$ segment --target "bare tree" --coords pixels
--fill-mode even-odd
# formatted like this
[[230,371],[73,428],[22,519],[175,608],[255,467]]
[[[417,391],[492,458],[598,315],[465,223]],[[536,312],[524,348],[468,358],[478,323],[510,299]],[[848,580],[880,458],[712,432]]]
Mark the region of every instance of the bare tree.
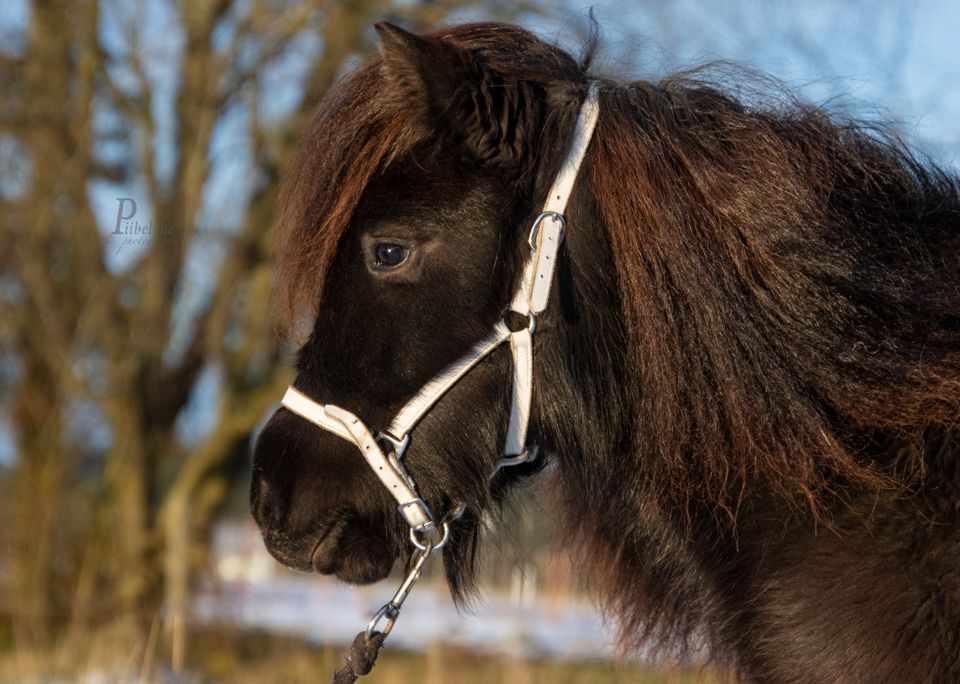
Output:
[[[44,646],[61,627],[79,649],[93,628],[111,627],[140,649],[163,601],[175,664],[182,661],[191,572],[203,556],[197,548],[230,484],[231,467],[246,461],[250,434],[291,378],[271,313],[268,232],[280,173],[310,110],[346,65],[372,50],[371,23],[386,16],[419,29],[433,25],[471,3],[464,0],[320,2],[109,0],[56,0],[32,4],[27,28],[0,56],[0,198],[4,199],[0,230],[0,387],[14,427],[17,460],[4,476],[10,496],[2,510],[10,528],[3,581],[20,653]],[[200,439],[183,439],[178,430],[203,375],[213,369],[219,381],[212,400],[218,405]],[[235,196],[231,226],[210,215],[209,203],[216,176],[228,165],[241,165],[237,180],[253,179]],[[247,163],[212,149],[219,131],[239,118]],[[295,83],[276,83],[278,68],[298,56],[304,64]],[[521,9],[506,0],[483,6],[486,16],[503,16]],[[268,116],[270,99],[283,95],[295,101],[285,112]],[[102,199],[112,189],[125,197],[104,214]],[[152,224],[151,234],[130,236],[128,227]]]

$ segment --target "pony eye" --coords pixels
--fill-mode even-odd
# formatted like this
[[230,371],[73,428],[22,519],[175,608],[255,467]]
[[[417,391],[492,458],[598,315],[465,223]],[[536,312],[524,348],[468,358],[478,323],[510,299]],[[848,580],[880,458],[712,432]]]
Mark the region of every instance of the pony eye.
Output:
[[374,266],[379,269],[386,270],[394,268],[403,263],[408,258],[408,251],[404,246],[394,243],[377,243],[374,247]]

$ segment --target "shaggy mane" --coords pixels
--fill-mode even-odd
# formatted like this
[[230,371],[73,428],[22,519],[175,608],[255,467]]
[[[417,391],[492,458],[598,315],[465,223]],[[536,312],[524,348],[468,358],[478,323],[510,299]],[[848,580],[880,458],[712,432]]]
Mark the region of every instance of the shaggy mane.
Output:
[[597,138],[589,154],[589,177],[616,264],[640,390],[641,455],[660,466],[655,476],[675,503],[686,504],[692,496],[710,501],[733,516],[745,489],[758,481],[788,499],[804,500],[813,510],[836,483],[884,486],[899,463],[882,464],[864,459],[878,430],[917,437],[930,425],[957,427],[960,409],[960,271],[957,267],[960,211],[957,180],[913,157],[896,137],[851,121],[836,122],[819,109],[789,100],[776,107],[754,108],[683,74],[657,84],[637,83],[603,92]]

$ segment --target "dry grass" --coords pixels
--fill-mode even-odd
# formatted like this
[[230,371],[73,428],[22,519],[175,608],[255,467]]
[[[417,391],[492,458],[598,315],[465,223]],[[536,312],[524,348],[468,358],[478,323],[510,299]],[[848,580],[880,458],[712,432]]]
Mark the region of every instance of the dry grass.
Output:
[[[110,648],[122,641],[115,632],[90,639],[85,650],[65,654],[63,646],[48,653],[16,653],[11,649],[0,653],[0,684],[33,682],[45,684],[72,682],[113,682],[183,684],[198,682],[220,682],[234,684],[296,684],[328,681],[333,670],[341,664],[346,648],[342,646],[314,645],[300,639],[257,632],[239,632],[230,627],[190,634],[185,673],[175,675],[162,666],[169,658],[162,646],[155,655],[157,666],[150,672],[142,672],[144,647],[139,654],[131,654],[129,647]],[[385,649],[369,680],[370,684],[449,684],[636,684],[712,684],[718,680],[708,671],[687,670],[670,672],[657,672],[634,664],[538,662],[477,653],[435,644],[422,654]]]

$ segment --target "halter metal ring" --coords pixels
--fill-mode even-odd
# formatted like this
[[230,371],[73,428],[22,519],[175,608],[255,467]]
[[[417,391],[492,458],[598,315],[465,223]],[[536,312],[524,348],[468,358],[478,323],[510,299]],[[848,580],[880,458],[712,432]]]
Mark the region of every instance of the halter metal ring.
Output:
[[526,326],[531,335],[536,331],[537,325],[537,316],[531,312],[524,313],[511,309],[507,309],[504,314],[502,321],[505,326],[512,332],[518,332],[521,328],[514,329],[510,324],[508,316],[512,314],[515,314],[526,319]]
[[528,244],[532,251],[537,251],[536,241],[537,235],[541,224],[544,219],[550,218],[558,222],[563,226],[565,226],[565,219],[563,215],[553,211],[544,211],[538,215],[535,219],[528,238]]
[[450,527],[449,522],[444,522],[441,527],[442,533],[442,539],[436,544],[430,544],[429,541],[421,541],[417,533],[424,534],[414,528],[410,528],[409,537],[410,541],[419,551],[430,554],[437,552],[444,547],[448,540],[450,535]]

